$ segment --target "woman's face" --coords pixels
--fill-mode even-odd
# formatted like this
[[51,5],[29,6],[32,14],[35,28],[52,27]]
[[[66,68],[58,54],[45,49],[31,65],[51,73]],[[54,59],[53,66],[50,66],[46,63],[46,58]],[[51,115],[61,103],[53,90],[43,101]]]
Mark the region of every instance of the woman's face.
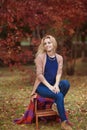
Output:
[[44,47],[45,51],[50,52],[54,50],[53,44],[49,38],[47,38],[45,39],[43,45],[44,43]]

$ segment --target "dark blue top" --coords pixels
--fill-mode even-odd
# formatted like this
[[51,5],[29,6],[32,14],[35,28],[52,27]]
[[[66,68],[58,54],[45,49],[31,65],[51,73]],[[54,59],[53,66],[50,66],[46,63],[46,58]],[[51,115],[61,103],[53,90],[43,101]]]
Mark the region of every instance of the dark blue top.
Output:
[[45,68],[44,75],[44,76],[48,82],[52,85],[54,85],[55,81],[56,81],[56,76],[58,68],[58,63],[56,57],[56,56],[53,58],[52,58],[47,55]]

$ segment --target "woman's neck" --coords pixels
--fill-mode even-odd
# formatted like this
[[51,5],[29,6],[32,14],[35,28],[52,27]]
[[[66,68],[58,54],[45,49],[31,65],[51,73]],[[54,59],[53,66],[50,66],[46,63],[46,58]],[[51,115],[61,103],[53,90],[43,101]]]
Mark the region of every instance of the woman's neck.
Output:
[[55,52],[49,51],[51,52],[47,52],[47,54],[48,56],[53,58],[54,56],[55,58]]

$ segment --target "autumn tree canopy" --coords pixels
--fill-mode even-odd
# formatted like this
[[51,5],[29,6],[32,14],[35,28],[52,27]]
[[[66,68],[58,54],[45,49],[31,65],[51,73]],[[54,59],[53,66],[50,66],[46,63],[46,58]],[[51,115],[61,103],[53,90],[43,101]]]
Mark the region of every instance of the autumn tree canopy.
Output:
[[[7,53],[12,56],[13,55],[15,55],[16,58],[15,50],[16,50],[18,54],[20,50],[19,46],[14,46],[19,42],[21,41],[23,37],[27,37],[32,35],[32,31],[36,29],[37,25],[41,30],[49,30],[53,27],[56,31],[56,35],[58,36],[71,35],[74,33],[75,33],[76,29],[81,27],[87,20],[87,0],[0,0],[0,47],[3,48],[3,47],[7,49]],[[14,56],[13,57],[15,60]]]

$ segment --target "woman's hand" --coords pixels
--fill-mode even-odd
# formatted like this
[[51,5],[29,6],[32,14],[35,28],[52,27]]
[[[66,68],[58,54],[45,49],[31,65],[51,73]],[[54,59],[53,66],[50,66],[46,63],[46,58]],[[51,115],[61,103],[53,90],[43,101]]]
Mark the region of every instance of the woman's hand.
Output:
[[31,96],[33,96],[35,93],[33,90],[30,95]]
[[51,84],[49,88],[52,92],[54,92],[54,88]]
[[36,97],[37,97],[37,93],[35,93],[31,95],[30,100],[33,102]]
[[56,93],[60,92],[60,90],[57,84],[56,84],[52,87],[54,87],[54,92]]
[[52,92],[57,93],[59,91],[57,90],[58,86],[57,87],[56,89],[56,87],[51,85],[49,88]]
[[36,98],[37,94],[37,93],[34,92],[36,91],[32,91],[30,95],[30,100],[32,101]]

